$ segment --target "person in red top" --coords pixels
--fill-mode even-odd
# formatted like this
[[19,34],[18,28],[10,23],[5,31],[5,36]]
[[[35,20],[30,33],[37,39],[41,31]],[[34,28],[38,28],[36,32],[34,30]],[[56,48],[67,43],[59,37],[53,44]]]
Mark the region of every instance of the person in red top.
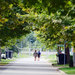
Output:
[[37,50],[35,50],[33,54],[34,58],[34,60],[35,62],[38,55]]

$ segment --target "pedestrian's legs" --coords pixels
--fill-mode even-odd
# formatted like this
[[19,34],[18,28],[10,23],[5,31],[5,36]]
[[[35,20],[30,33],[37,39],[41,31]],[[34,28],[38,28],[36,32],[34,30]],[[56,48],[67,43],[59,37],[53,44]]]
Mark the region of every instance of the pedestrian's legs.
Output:
[[34,57],[34,61],[36,61],[36,57]]
[[40,59],[40,57],[38,57],[38,62]]

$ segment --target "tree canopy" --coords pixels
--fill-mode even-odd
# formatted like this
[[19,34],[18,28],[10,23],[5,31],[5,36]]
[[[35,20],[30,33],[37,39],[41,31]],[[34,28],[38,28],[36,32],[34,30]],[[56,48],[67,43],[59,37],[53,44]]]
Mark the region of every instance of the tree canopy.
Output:
[[65,40],[72,42],[75,40],[74,37],[75,39],[75,30],[74,32],[75,26],[75,11],[74,13],[75,9],[75,1],[73,0],[62,0],[64,1],[58,0],[35,0],[37,1],[33,0],[0,0],[0,34],[1,44],[2,42],[4,46],[4,42],[6,42],[10,39],[14,38],[18,38],[22,36],[23,35],[25,35],[30,32],[30,30],[36,31],[39,33],[37,33],[38,35],[41,39],[44,38],[44,42],[48,44],[49,46],[52,45],[56,44],[57,43],[64,43]]
[[15,38],[19,38],[23,35],[25,35],[30,32],[30,27],[28,23],[21,18],[21,19],[18,18],[20,13],[20,15],[27,14],[23,9],[23,5],[20,0],[0,0],[0,39],[1,45],[5,45],[5,41],[6,42],[11,39]]
[[[22,16],[23,18],[27,20],[27,21],[32,23],[33,25],[33,30],[35,30],[39,33],[37,33],[38,35],[41,39],[44,38],[44,40],[47,44],[47,46],[58,44],[61,43],[59,44],[64,44],[65,41],[72,42],[74,42],[75,41],[74,37],[75,39],[74,34],[75,36],[75,29],[74,31],[75,27],[75,11],[74,13],[75,9],[75,1],[73,0],[62,0],[64,1],[56,0],[58,1],[54,0],[45,0],[47,1],[43,0],[38,1],[40,0],[36,1],[35,3],[31,3],[29,0],[28,5],[31,5],[31,7],[29,6],[27,7],[32,8],[34,9],[29,10],[33,12],[28,12],[30,13],[24,16]],[[38,4],[38,8],[37,10],[37,6]],[[32,4],[29,4],[30,3]]]

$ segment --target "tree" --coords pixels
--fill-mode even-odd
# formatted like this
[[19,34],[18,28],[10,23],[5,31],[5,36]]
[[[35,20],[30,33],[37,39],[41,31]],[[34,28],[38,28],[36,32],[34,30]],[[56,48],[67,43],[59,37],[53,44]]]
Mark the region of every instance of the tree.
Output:
[[[45,38],[45,41],[49,39],[50,42],[48,42],[52,45],[53,44],[59,44],[57,43],[62,44],[60,43],[64,44],[65,41],[72,42],[70,41],[74,42],[75,41],[71,39],[74,38],[75,38],[75,37],[69,34],[73,34],[74,30],[69,30],[69,28],[67,31],[67,27],[68,29],[71,25],[72,27],[75,23],[74,22],[74,13],[75,15],[74,11],[75,5],[74,7],[75,1],[73,0],[62,0],[64,1],[56,0],[58,1],[52,0],[48,0],[44,1],[40,1],[34,3],[33,5],[31,2],[32,6],[31,4],[31,8],[34,8],[33,13],[28,13],[31,15],[23,16],[27,18],[25,19],[28,19],[29,22],[33,22],[34,24],[33,26],[34,30],[38,30],[44,34],[41,34],[41,37]],[[38,3],[39,4],[39,8],[40,10],[42,9],[41,13],[40,11],[35,9],[37,5]],[[45,12],[43,11],[46,10]],[[30,3],[30,1],[28,2]],[[33,7],[34,5],[35,7]]]
[[[28,23],[22,19],[17,18],[19,17],[19,15],[27,14],[24,10],[22,0],[0,0],[0,38],[1,42],[0,40],[0,46],[5,46],[6,44],[4,43],[8,42],[8,40],[16,38],[19,38],[23,35],[25,35],[29,33],[30,31],[30,27]],[[0,55],[1,57],[1,52]]]

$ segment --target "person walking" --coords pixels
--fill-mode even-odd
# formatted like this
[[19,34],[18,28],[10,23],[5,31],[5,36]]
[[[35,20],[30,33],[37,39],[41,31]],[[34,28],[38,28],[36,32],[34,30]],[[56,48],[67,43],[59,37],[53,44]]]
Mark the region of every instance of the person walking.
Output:
[[34,60],[35,62],[38,55],[37,50],[35,50],[33,54],[34,58]]
[[40,59],[41,53],[42,52],[38,51],[38,62]]

